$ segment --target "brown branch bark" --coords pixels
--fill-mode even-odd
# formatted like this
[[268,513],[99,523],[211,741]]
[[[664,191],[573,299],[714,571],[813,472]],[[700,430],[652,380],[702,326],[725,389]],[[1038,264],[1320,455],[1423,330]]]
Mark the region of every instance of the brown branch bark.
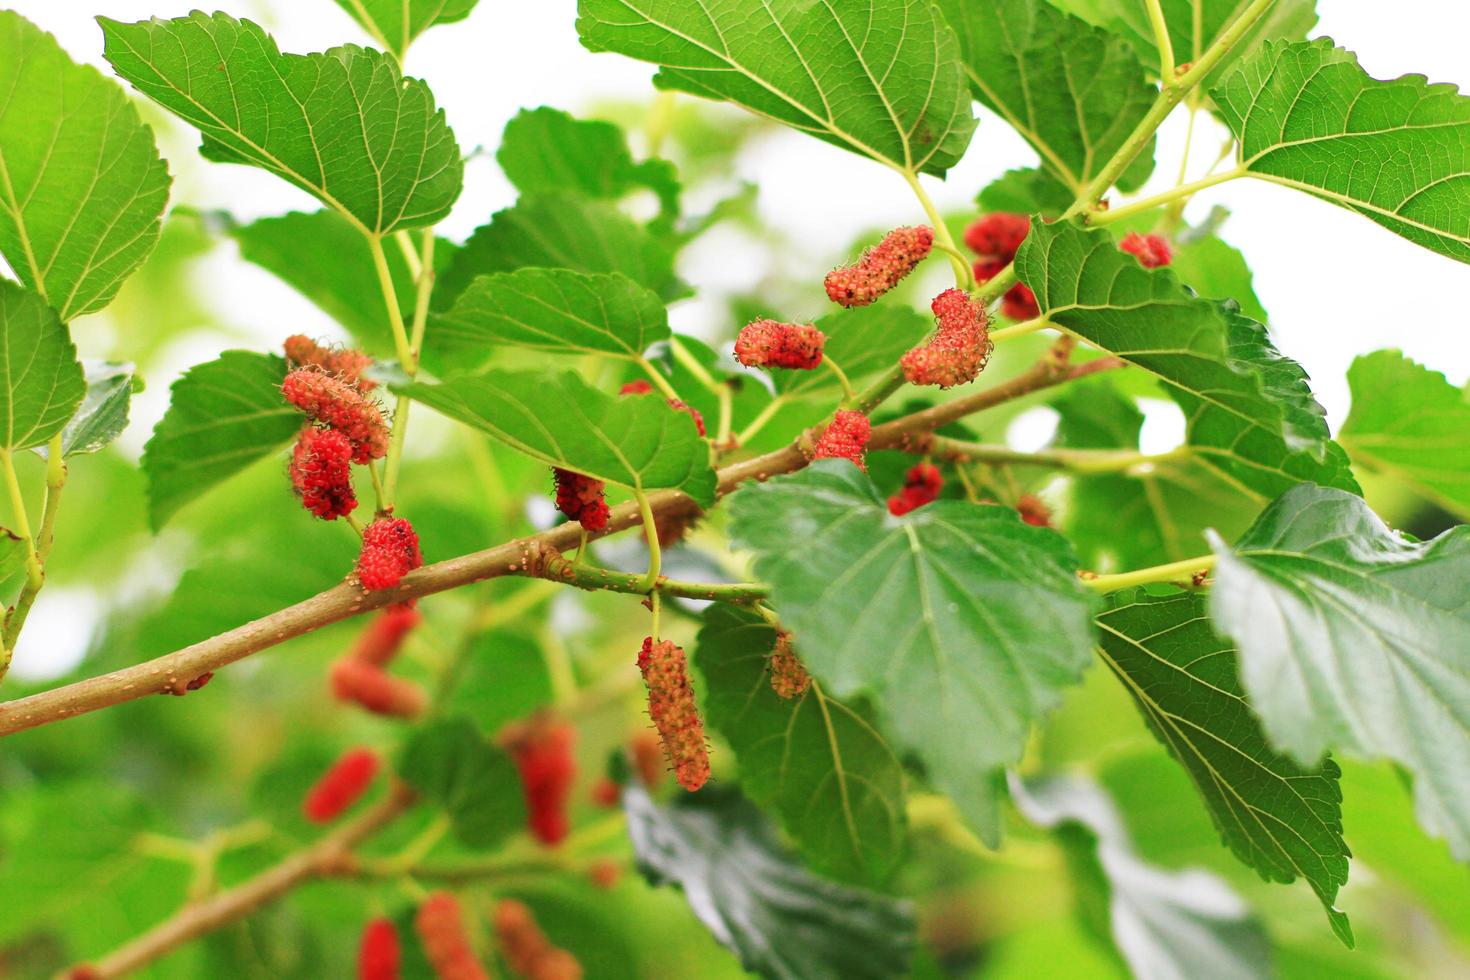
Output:
[[414,793],[404,784],[395,782],[388,796],[351,821],[243,884],[182,908],[174,916],[92,964],[84,972],[71,974],[101,980],[121,977],[164,956],[193,939],[241,919],[259,907],[277,899],[305,881],[337,874],[343,865],[350,862],[352,850],[403,813],[414,803]]
[[[539,534],[426,566],[408,575],[396,589],[367,592],[352,577],[328,590],[285,609],[153,660],[0,704],[0,737],[155,694],[171,693],[190,680],[295,637],[367,611],[505,575],[538,574],[548,552],[565,552],[577,546],[581,531],[577,524],[566,524]],[[943,424],[1076,377],[1121,365],[1107,358],[1069,367],[1047,357],[1025,373],[995,386],[873,428],[870,448],[915,448],[924,435]],[[760,481],[804,467],[808,461],[802,446],[811,444],[809,433],[790,446],[719,469],[718,494],[724,497],[748,479]],[[679,492],[666,490],[649,494],[656,517],[696,511],[693,501]],[[629,501],[613,509],[604,536],[640,524],[637,505]]]

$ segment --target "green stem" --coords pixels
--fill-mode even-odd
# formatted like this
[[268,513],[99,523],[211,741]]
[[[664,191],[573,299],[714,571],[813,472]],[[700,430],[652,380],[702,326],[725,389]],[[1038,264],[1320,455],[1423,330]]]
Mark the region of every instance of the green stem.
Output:
[[384,489],[376,461],[370,461],[367,468],[374,491],[376,503],[376,510],[380,512],[386,511],[389,505],[385,498]]
[[1193,578],[1196,574],[1213,569],[1217,560],[1215,554],[1198,557],[1124,573],[1101,575],[1084,579],[1084,584],[1096,591],[1105,593],[1136,586],[1159,583],[1177,582]]
[[1172,42],[1167,23],[1159,0],[1145,0],[1145,4],[1159,54],[1161,83],[1166,87],[1175,84],[1175,60]]
[[1027,465],[1057,468],[1085,474],[1116,473],[1147,465],[1156,465],[1184,460],[1190,457],[1191,451],[1187,445],[1166,453],[1152,455],[1128,450],[1073,450],[1063,449],[1022,452],[1005,447],[937,436],[918,445],[925,454],[955,461],[981,463],[992,465]]
[[3,465],[4,473],[17,528],[26,545],[28,584],[38,589],[43,577],[42,568],[36,555],[35,540],[32,534],[24,498],[14,465],[13,453],[9,450],[0,450],[0,461]]
[[[382,246],[381,237],[369,237],[374,262],[402,368],[411,379],[418,372],[418,356],[426,326],[428,306],[433,280],[433,253],[435,240],[433,228],[425,229],[421,255],[418,261],[414,315],[411,337],[403,321],[399,302]],[[384,464],[384,474],[378,501],[378,509],[385,511],[393,509],[408,425],[411,400],[401,394],[396,401],[389,447]]]
[[397,355],[405,371],[412,373],[416,365],[395,287],[382,244],[381,236],[369,235],[367,239],[381,293],[385,303],[391,331],[394,339]]
[[1046,317],[1039,317],[1021,323],[990,332],[989,336],[992,344],[998,344],[1011,339],[1037,332],[1053,325]]
[[661,638],[660,631],[661,607],[661,595],[655,591],[649,594],[649,601],[651,614],[650,635],[655,642],[659,642]]
[[1248,171],[1243,167],[1238,167],[1208,176],[1196,181],[1180,185],[1159,194],[1136,200],[1119,207],[1093,213],[1088,221],[1094,225],[1106,225],[1159,207],[1172,202],[1185,202],[1197,192],[1247,175]]
[[655,365],[640,355],[636,360],[652,380],[654,384],[667,399],[678,400],[678,394],[664,375]]
[[724,386],[708,372],[706,368],[683,346],[677,336],[672,336],[669,341],[671,352],[676,360],[704,387],[712,394],[718,396]]
[[641,522],[649,552],[649,564],[647,572],[643,578],[641,592],[652,593],[659,580],[661,571],[661,554],[654,514],[647,494],[639,487],[634,487],[634,493],[638,504]]
[[730,437],[733,420],[733,393],[729,384],[721,384],[718,396],[718,419],[715,439],[713,445],[716,451],[722,451],[730,445]]
[[552,690],[552,701],[554,706],[564,710],[577,696],[577,685],[572,661],[568,650],[560,635],[552,628],[545,626],[541,631],[540,647]]
[[[0,634],[0,680],[7,674],[17,641],[37,597],[44,584],[44,567],[54,542],[55,524],[68,471],[64,458],[61,433],[56,433],[48,443],[46,490],[42,521],[27,562],[28,570],[27,580],[13,608],[5,618],[4,627]],[[23,499],[16,500],[19,486],[13,471],[13,462],[7,453],[7,481],[11,486],[12,502],[22,517],[16,522],[25,530],[28,523],[25,519]]]
[[777,394],[735,438],[737,446],[745,446],[767,424],[771,421],[786,404],[786,396]]
[[[650,591],[644,574],[624,572],[578,563],[557,555],[546,561],[540,576],[551,581],[563,583],[591,591],[601,590],[631,594],[646,594]],[[766,586],[756,583],[706,583],[672,579],[660,576],[650,590],[666,595],[736,604],[751,604],[761,599],[769,592]]]
[[956,286],[967,291],[973,280],[973,274],[969,263],[964,260],[947,226],[913,170],[904,168],[897,170],[907,182],[922,206],[933,228],[935,242],[948,256],[954,269]]
[[955,247],[936,241],[933,247],[943,252],[953,260],[957,260],[964,265],[966,269],[965,284],[960,287],[968,291],[974,287],[975,281],[971,261]]
[[421,272],[422,267],[420,257],[413,244],[411,234],[406,230],[401,230],[394,233],[394,239],[407,266],[411,278],[417,280]]
[[841,387],[844,397],[844,403],[850,402],[856,398],[853,387],[847,375],[836,361],[829,355],[823,354],[823,363],[836,377]]

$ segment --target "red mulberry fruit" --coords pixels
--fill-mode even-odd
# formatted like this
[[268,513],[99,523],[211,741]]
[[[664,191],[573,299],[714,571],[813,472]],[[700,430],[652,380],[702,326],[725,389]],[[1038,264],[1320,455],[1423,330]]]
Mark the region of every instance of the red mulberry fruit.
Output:
[[1172,260],[1172,252],[1168,241],[1158,234],[1140,234],[1136,232],[1129,232],[1118,245],[1121,251],[1134,255],[1145,268],[1151,269],[1169,265]]
[[385,667],[396,657],[407,635],[422,619],[421,614],[410,603],[399,603],[387,607],[362,630],[348,656],[361,662],[379,667]]
[[489,980],[489,975],[477,959],[469,939],[463,914],[458,899],[446,892],[432,893],[420,906],[415,917],[415,927],[421,940],[427,959],[439,980]]
[[1021,496],[1017,501],[1016,508],[1022,520],[1029,525],[1041,527],[1051,527],[1051,515],[1050,510],[1040,498],[1033,494],[1028,493]]
[[969,248],[982,258],[1001,260],[1001,267],[1010,262],[1029,233],[1030,221],[1026,214],[998,212],[985,215],[970,224],[964,234],[964,241]]
[[1000,309],[1003,315],[1013,320],[1020,321],[1032,320],[1040,316],[1040,310],[1034,292],[1025,284],[1017,283],[1008,290],[1002,300]]
[[811,678],[792,648],[790,634],[784,631],[778,631],[774,648],[768,661],[771,685],[776,694],[785,699],[794,699],[804,694],[810,686]]
[[501,739],[517,765],[527,806],[529,828],[536,840],[553,847],[565,838],[570,829],[567,808],[576,769],[573,751],[576,730],[570,725],[539,716],[524,724],[509,728]]
[[864,454],[866,445],[871,434],[871,425],[869,419],[862,412],[839,410],[817,441],[814,448],[813,459],[841,458],[850,460],[862,470],[866,471]]
[[417,685],[389,674],[381,668],[352,657],[343,657],[334,662],[330,672],[331,689],[336,700],[355,703],[373,714],[412,719],[423,714],[427,706],[427,697]]
[[357,567],[359,581],[365,589],[372,591],[395,587],[407,573],[422,566],[423,561],[417,536],[408,520],[400,518],[380,518],[364,528],[362,546]]
[[943,484],[942,476],[938,468],[932,464],[920,462],[908,470],[904,487],[899,492],[888,499],[888,508],[891,514],[898,516],[908,513],[937,499]]
[[610,809],[618,806],[621,796],[621,789],[615,781],[607,777],[601,777],[594,783],[589,794],[593,803],[598,807]]
[[606,528],[609,515],[604,493],[604,482],[572,471],[553,467],[557,509],[570,520],[577,521],[588,531],[599,531]]
[[636,379],[622,385],[619,391],[619,395],[642,395],[651,393],[653,389],[651,384],[646,380],[640,379]]
[[348,438],[353,447],[353,462],[365,464],[386,454],[389,440],[388,427],[377,404],[351,383],[316,367],[303,367],[291,371],[283,381],[282,390],[285,399],[314,421],[336,430]]
[[370,391],[377,386],[375,382],[363,376],[363,372],[372,364],[372,359],[360,351],[323,346],[303,335],[293,335],[284,342],[284,352],[291,368],[315,367],[342,378],[364,392]]
[[933,230],[926,226],[898,227],[871,249],[856,264],[832,270],[825,279],[825,289],[833,301],[844,307],[867,306],[893,288],[929,254],[933,241]]
[[934,385],[945,388],[972,381],[986,365],[993,346],[989,338],[987,317],[983,306],[958,289],[947,289],[938,295],[931,304],[938,326],[935,335],[928,344],[911,349],[900,360],[906,380],[915,385]]
[[674,410],[684,412],[692,418],[696,426],[699,436],[703,438],[706,434],[706,428],[702,415],[698,410],[679,399],[668,399],[668,403]]
[[634,735],[628,746],[634,769],[643,785],[651,791],[660,785],[666,771],[660,738],[652,732],[642,731]]
[[494,923],[501,950],[512,972],[526,980],[581,980],[583,973],[580,963],[569,953],[551,944],[537,923],[530,909],[522,902],[512,899],[501,899],[495,910]]
[[343,754],[311,789],[304,801],[304,812],[307,819],[315,823],[328,823],[352,806],[369,788],[377,774],[380,762],[376,753],[366,749],[353,749]]
[[805,370],[815,369],[822,363],[825,334],[813,325],[785,323],[767,319],[758,319],[743,327],[735,341],[734,354],[737,361],[748,367],[776,367]]
[[350,514],[358,504],[352,484],[350,468],[354,450],[348,438],[334,429],[319,429],[309,425],[301,431],[294,449],[288,472],[294,489],[306,509],[319,518],[330,520]]
[[400,980],[401,949],[397,930],[391,919],[379,917],[372,920],[365,925],[360,941],[358,957],[358,980]]
[[692,792],[703,786],[709,777],[710,768],[703,726],[696,707],[693,689],[690,683],[685,652],[671,641],[654,642],[652,637],[646,637],[638,658],[638,664],[648,690],[649,713],[662,740],[665,753],[680,785]]

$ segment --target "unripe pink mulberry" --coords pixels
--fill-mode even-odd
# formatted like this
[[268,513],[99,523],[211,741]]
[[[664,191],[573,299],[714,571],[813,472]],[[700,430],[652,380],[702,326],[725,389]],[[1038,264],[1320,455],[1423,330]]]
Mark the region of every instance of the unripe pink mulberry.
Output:
[[692,792],[703,786],[711,773],[702,722],[698,714],[684,650],[668,640],[656,642],[647,636],[638,658],[638,664],[648,690],[649,713],[661,737],[666,755],[680,785]]
[[735,343],[734,354],[737,361],[748,367],[776,367],[809,370],[820,366],[823,357],[824,333],[813,325],[787,323],[766,319],[758,319],[746,325],[740,332]]
[[604,482],[573,471],[553,467],[557,509],[570,520],[577,521],[588,531],[600,531],[607,527],[609,512],[604,493]]
[[384,916],[372,920],[364,927],[359,946],[358,963],[358,980],[400,980],[401,951],[398,933],[393,921]]
[[542,931],[528,906],[516,899],[501,899],[495,910],[494,923],[501,950],[512,972],[526,980],[581,980],[583,973],[581,965],[570,953],[553,945]]
[[849,459],[862,470],[866,471],[864,454],[866,445],[871,434],[871,424],[866,415],[856,411],[838,410],[833,419],[816,442],[812,459],[835,458]]
[[768,666],[771,685],[776,694],[785,699],[797,698],[805,693],[810,686],[811,680],[810,676],[792,648],[790,634],[784,631],[778,631],[774,648],[768,660]]
[[892,515],[899,516],[908,513],[937,499],[943,484],[942,476],[938,468],[930,463],[920,462],[907,471],[905,485],[898,493],[888,498],[888,507]]
[[328,521],[350,514],[358,504],[351,479],[352,444],[346,436],[333,429],[320,429],[308,424],[302,430],[295,445],[288,471],[294,490],[305,508],[317,517]]
[[323,346],[303,335],[293,335],[283,343],[284,351],[291,368],[296,368],[313,366],[340,377],[365,392],[372,390],[377,384],[362,375],[372,363],[372,359],[360,351]]
[[457,899],[449,892],[432,893],[420,906],[415,917],[415,928],[421,940],[426,957],[439,980],[489,980],[489,976],[477,958],[470,941],[461,907]]
[[353,462],[365,464],[386,454],[389,438],[388,427],[377,404],[354,385],[317,367],[305,367],[292,370],[283,381],[282,391],[286,400],[304,412],[309,418],[345,435],[353,446]]
[[933,230],[927,226],[899,227],[888,233],[880,243],[868,251],[855,265],[834,269],[825,279],[826,292],[833,301],[844,307],[866,306],[893,288],[929,254],[933,241]]
[[1144,267],[1151,269],[1169,265],[1172,260],[1172,252],[1168,241],[1158,234],[1140,234],[1136,232],[1129,232],[1119,244],[1120,250],[1135,256]]
[[421,688],[411,682],[391,675],[381,668],[352,657],[341,657],[333,663],[330,672],[330,684],[334,697],[339,701],[355,703],[369,712],[385,716],[411,719],[421,716],[427,708],[427,699]]
[[411,603],[397,603],[387,607],[369,622],[359,635],[349,655],[358,661],[380,667],[386,666],[396,657],[407,635],[423,618]]
[[374,521],[364,529],[362,545],[357,567],[359,581],[363,588],[372,591],[395,587],[407,573],[422,566],[423,560],[417,535],[408,519],[385,517]]
[[370,787],[379,769],[380,761],[376,753],[360,747],[344,753],[314,785],[304,800],[303,808],[306,818],[315,823],[328,823],[354,804]]
[[934,337],[928,344],[911,349],[900,360],[906,380],[915,385],[934,385],[945,388],[972,381],[985,366],[992,349],[984,306],[973,300],[963,291],[951,288],[940,293],[931,304],[938,326]]

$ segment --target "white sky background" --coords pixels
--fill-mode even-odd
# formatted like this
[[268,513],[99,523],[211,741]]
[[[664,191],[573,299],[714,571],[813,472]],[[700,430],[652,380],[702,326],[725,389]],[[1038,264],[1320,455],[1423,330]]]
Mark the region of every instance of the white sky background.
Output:
[[[1217,203],[1233,211],[1222,235],[1245,253],[1278,345],[1307,368],[1335,429],[1346,416],[1349,398],[1344,373],[1356,354],[1394,346],[1462,385],[1470,372],[1470,267],[1410,244],[1360,216],[1288,189],[1241,179],[1201,193],[1186,215],[1199,220]],[[505,122],[523,107],[550,105],[575,112],[603,98],[648,98],[653,67],[620,56],[585,52],[576,39],[574,0],[483,0],[467,22],[431,29],[414,44],[405,70],[427,79],[465,151],[481,143],[492,152]],[[758,183],[764,220],[809,247],[814,281],[826,272],[830,258],[863,229],[924,220],[904,182],[863,158],[792,131],[750,146],[739,161],[740,177]],[[1463,0],[1320,0],[1317,32],[1356,52],[1368,73],[1384,79],[1415,71],[1470,91],[1470,4]],[[73,58],[106,68],[96,14],[127,20],[184,15],[199,6],[261,21],[286,51],[307,52],[368,38],[331,0],[11,0],[6,4],[54,34]],[[175,179],[173,202],[228,210],[243,219],[320,206],[302,192],[253,167],[208,164],[197,155],[197,133],[181,126],[159,138]],[[227,254],[209,265],[207,292],[224,322],[260,334],[266,344],[290,332],[332,334],[327,317],[267,274]],[[996,117],[979,109],[982,121],[967,155],[946,182],[925,181],[942,210],[967,208],[980,188],[1008,168],[1036,163],[1034,153]],[[737,290],[757,279],[763,253],[734,235],[692,247],[681,265],[682,276],[708,295]],[[514,200],[514,192],[487,153],[468,166],[464,192],[443,231],[459,239]],[[165,372],[153,371],[122,444],[136,454],[166,405],[168,374],[216,355],[219,344],[200,337],[187,348],[169,351]],[[80,653],[75,604],[42,598],[24,644],[57,667],[58,645]],[[1173,185],[1184,131],[1182,112],[1163,129],[1151,193]],[[723,326],[709,319],[713,305],[696,302],[674,308],[674,326],[698,334]],[[1213,121],[1197,127],[1193,177],[1212,161],[1226,133]],[[147,324],[109,324],[123,335]],[[87,325],[77,325],[85,349]]]

